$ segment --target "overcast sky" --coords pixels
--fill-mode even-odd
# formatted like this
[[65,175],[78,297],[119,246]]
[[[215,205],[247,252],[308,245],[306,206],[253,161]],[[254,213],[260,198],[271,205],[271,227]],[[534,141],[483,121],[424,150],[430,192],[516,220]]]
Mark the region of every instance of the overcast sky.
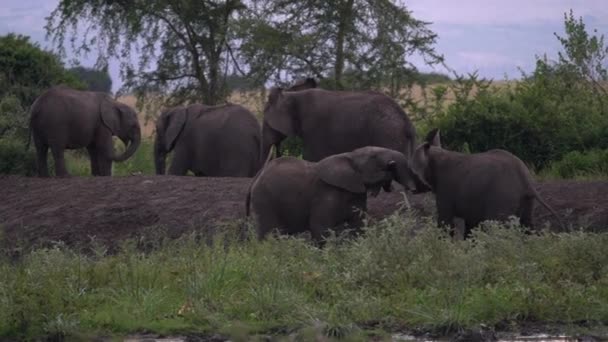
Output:
[[[460,73],[478,70],[481,75],[488,78],[501,79],[506,75],[511,78],[519,76],[518,66],[529,72],[534,66],[534,56],[547,53],[549,57],[556,56],[559,45],[553,33],[563,34],[563,14],[573,8],[576,17],[582,16],[588,29],[597,29],[599,33],[608,34],[608,0],[413,0],[402,0],[418,19],[432,22],[431,28],[439,34],[438,51],[444,54],[448,65]],[[45,39],[45,19],[60,0],[0,0],[0,34],[11,32],[29,35],[44,46],[49,46]],[[118,74],[117,63],[113,62],[110,67],[115,91],[121,83]],[[90,57],[81,62],[88,67],[95,61]]]

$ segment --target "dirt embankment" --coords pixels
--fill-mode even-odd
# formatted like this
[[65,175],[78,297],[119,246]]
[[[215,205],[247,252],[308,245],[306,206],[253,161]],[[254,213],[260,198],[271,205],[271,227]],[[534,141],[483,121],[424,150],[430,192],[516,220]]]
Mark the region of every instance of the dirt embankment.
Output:
[[[96,241],[112,245],[123,239],[135,236],[151,227],[164,226],[169,236],[176,237],[188,231],[212,228],[223,222],[244,218],[244,201],[250,179],[244,178],[208,178],[161,176],[101,177],[75,177],[64,179],[51,178],[45,179],[9,176],[0,178],[0,240],[6,246],[17,242],[28,245],[46,241],[62,241],[68,244],[87,242],[94,236]],[[567,223],[576,227],[585,226],[597,231],[608,230],[608,182],[554,181],[538,184],[539,191],[549,204],[554,207]],[[371,217],[380,218],[389,214],[399,207],[403,198],[400,193],[383,193],[376,198],[370,198],[368,206]],[[432,195],[408,196],[413,206],[424,214],[432,214],[434,203]],[[537,203],[535,214],[537,225],[549,220],[556,226],[555,219]]]

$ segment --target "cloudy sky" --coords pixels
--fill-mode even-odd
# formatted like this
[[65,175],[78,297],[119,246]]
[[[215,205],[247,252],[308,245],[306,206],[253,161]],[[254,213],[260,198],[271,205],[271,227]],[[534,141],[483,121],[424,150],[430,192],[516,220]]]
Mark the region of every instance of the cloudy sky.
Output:
[[[460,73],[478,70],[481,75],[490,78],[500,79],[506,76],[513,78],[519,76],[518,67],[528,71],[534,67],[534,56],[546,53],[550,57],[556,56],[559,45],[553,33],[563,33],[563,14],[573,8],[576,17],[582,16],[588,29],[597,29],[599,33],[608,34],[608,6],[605,0],[401,0],[412,10],[416,18],[432,22],[431,28],[439,34],[438,51],[444,54],[448,65]],[[44,19],[55,7],[59,0],[0,0],[0,34],[14,32],[29,35],[44,46],[49,46],[45,40]],[[117,63],[112,63],[110,70],[112,74],[115,89],[120,86]],[[85,65],[91,65],[94,59],[90,57],[81,62]]]

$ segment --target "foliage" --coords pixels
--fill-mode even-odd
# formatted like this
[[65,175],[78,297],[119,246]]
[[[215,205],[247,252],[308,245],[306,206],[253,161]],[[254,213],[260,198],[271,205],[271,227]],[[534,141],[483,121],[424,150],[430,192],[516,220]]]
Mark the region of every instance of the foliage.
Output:
[[0,137],[0,175],[8,174],[30,176],[34,175],[36,171],[36,159],[35,152],[31,150],[26,150],[23,144],[22,140],[17,139],[13,136],[6,136],[4,137]]
[[42,91],[54,85],[63,84],[76,88],[82,88],[82,84],[70,73],[66,71],[59,57],[50,52],[44,50],[36,43],[30,42],[29,37],[10,33],[0,37],[0,99],[10,94],[17,98],[21,106],[29,107]]
[[[144,331],[164,334],[223,333],[235,340],[245,340],[258,333],[279,334],[283,332],[308,340],[305,336],[323,336],[369,340],[369,322],[375,322],[375,334],[385,334],[406,328],[443,334],[484,324],[489,327],[512,326],[528,322],[560,322],[565,325],[583,321],[588,327],[608,323],[608,255],[605,251],[608,234],[573,233],[528,235],[513,224],[489,224],[475,233],[475,241],[453,242],[430,222],[411,216],[392,216],[368,228],[364,237],[348,240],[334,238],[322,249],[315,248],[301,239],[290,238],[238,241],[236,224],[227,225],[211,244],[201,243],[195,235],[170,241],[163,237],[156,240],[145,236],[123,243],[116,254],[108,254],[104,246],[94,243],[87,253],[57,245],[28,252],[18,260],[0,259],[0,337],[7,339],[74,338],[85,336],[134,333]],[[156,246],[145,254],[137,246]]]
[[565,37],[560,36],[556,33],[555,35],[561,44],[564,50],[558,54],[559,59],[558,64],[573,69],[574,72],[589,81],[587,84],[591,86],[600,95],[607,96],[604,83],[608,81],[608,72],[607,68],[608,60],[608,46],[604,46],[604,35],[597,36],[597,29],[593,30],[594,35],[590,35],[581,17],[576,19],[572,10],[568,13],[564,14]]
[[8,95],[0,99],[0,174],[8,174],[31,175],[35,174],[35,155],[33,151],[26,151],[25,144],[28,138],[28,115],[24,108],[22,108],[19,98],[13,95]]
[[[106,65],[109,58],[116,57],[122,61],[121,73],[125,83],[123,91],[132,91],[142,100],[152,90],[170,95],[162,101],[167,105],[196,101],[212,105],[222,101],[226,96],[225,78],[230,60],[230,49],[235,43],[233,30],[235,15],[246,7],[240,0],[217,1],[213,0],[193,1],[180,1],[108,0],[92,2],[85,0],[62,0],[48,19],[47,29],[60,49],[64,50],[64,41],[71,35],[73,49],[79,53],[87,53],[93,48],[97,48],[99,65]],[[137,63],[133,62],[133,52],[137,49],[139,54]]]
[[[440,85],[433,88],[436,102],[419,106],[415,103],[408,104],[416,119],[421,120],[425,131],[437,125],[442,131],[442,141],[449,149],[481,152],[496,148],[509,150],[530,165],[538,169],[545,168],[552,160],[558,160],[571,151],[584,151],[596,148],[603,149],[608,148],[606,133],[608,129],[608,96],[593,78],[603,78],[606,70],[604,55],[597,52],[603,50],[603,37],[587,36],[582,21],[574,21],[571,14],[566,19],[567,38],[559,38],[565,50],[558,62],[551,62],[546,57],[538,58],[534,72],[515,84],[500,87],[478,77],[474,74],[467,77],[457,77],[453,83],[447,86]],[[450,105],[445,105],[446,94],[449,89],[456,97]],[[594,65],[596,72],[589,76],[589,64]],[[574,45],[579,48],[573,50]]]
[[355,0],[326,1],[322,0],[303,1],[285,0],[280,1],[266,0],[255,0],[241,26],[240,34],[244,41],[240,55],[250,67],[253,75],[259,79],[274,78],[276,82],[281,83],[283,74],[292,78],[308,75],[327,80],[334,89],[379,87],[385,85],[395,92],[409,79],[415,69],[410,59],[415,55],[422,56],[428,64],[442,63],[443,59],[434,49],[437,35],[428,27],[428,23],[414,18],[409,10],[401,4],[386,0],[373,1]]
[[76,75],[79,80],[86,85],[86,89],[92,91],[96,91],[108,93],[111,93],[112,87],[112,80],[108,72],[107,67],[100,70],[79,66],[69,69],[70,72]]
[[581,178],[608,177],[608,150],[589,150],[591,151],[584,152],[574,151],[567,154],[561,159],[550,164],[546,171],[545,176],[551,177],[572,179],[573,178]]

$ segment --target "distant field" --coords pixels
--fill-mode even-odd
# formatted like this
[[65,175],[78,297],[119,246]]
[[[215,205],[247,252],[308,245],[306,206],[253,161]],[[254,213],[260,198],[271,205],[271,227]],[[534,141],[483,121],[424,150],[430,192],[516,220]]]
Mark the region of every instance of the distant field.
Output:
[[[242,105],[250,110],[255,114],[260,116],[263,110],[264,104],[267,96],[260,91],[236,91],[231,94],[228,100],[233,103]],[[151,119],[146,122],[144,114],[140,112],[140,121],[142,126],[144,137],[151,137],[154,132],[154,123]],[[419,102],[424,101],[424,92],[422,87],[416,84],[409,92],[409,96],[415,101]],[[133,95],[121,96],[118,100],[134,108],[136,107],[136,99]],[[445,96],[446,104],[453,102],[455,98],[454,93],[450,88]],[[512,83],[514,81],[494,81],[492,86],[500,88]],[[432,96],[431,89],[439,84],[428,86],[427,91],[428,100],[431,100]],[[404,90],[401,94],[406,95],[408,91]]]

